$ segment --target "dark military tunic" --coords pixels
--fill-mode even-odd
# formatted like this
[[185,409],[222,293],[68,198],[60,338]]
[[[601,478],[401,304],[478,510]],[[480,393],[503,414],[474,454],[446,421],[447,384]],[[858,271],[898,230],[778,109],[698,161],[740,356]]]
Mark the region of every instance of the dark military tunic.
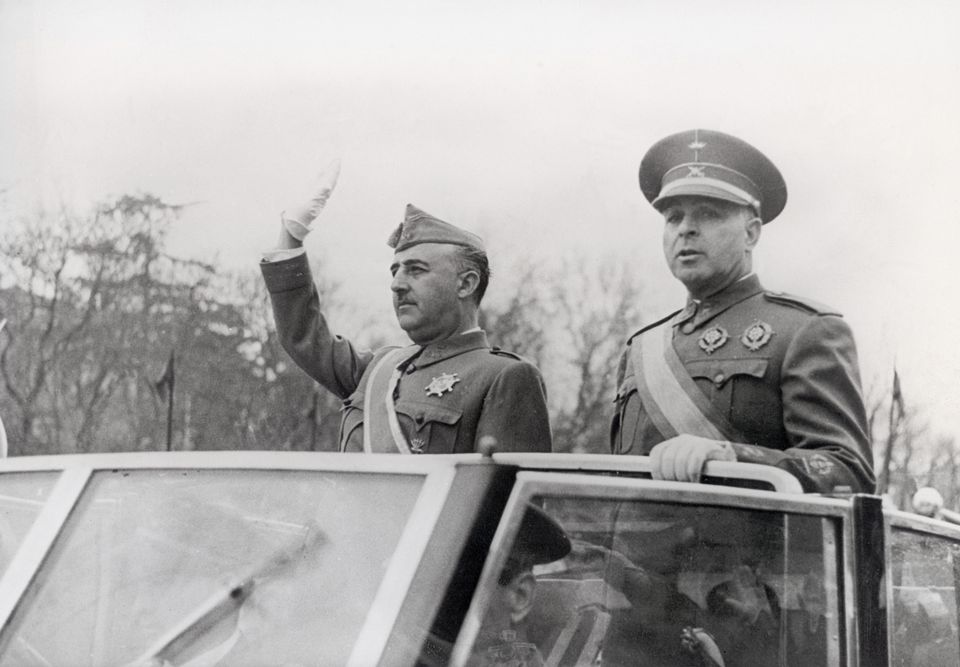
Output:
[[[495,437],[498,451],[551,451],[551,439],[543,380],[536,367],[515,355],[490,347],[484,332],[474,330],[425,347],[407,364],[394,396],[399,424],[412,451],[419,453],[474,453],[482,436]],[[332,334],[323,315],[305,254],[282,261],[260,264],[270,294],[281,343],[296,364],[344,402],[340,432],[340,450],[363,452],[363,412],[365,391],[372,367],[394,347],[373,352],[356,350],[348,339]],[[427,387],[443,374],[456,374],[459,380],[440,396],[428,394]]]
[[[852,491],[873,492],[875,483],[855,346],[851,331],[839,314],[814,302],[764,290],[754,274],[699,303],[692,300],[675,316],[657,322],[638,333],[665,326],[673,326],[673,347],[697,386],[741,434],[743,444],[734,444],[738,461],[774,465],[793,473],[807,491],[829,492],[845,487]],[[654,425],[639,400],[630,352],[631,339],[619,365],[615,415],[611,431],[613,453],[644,455],[664,439]],[[726,335],[726,342],[715,346]]]

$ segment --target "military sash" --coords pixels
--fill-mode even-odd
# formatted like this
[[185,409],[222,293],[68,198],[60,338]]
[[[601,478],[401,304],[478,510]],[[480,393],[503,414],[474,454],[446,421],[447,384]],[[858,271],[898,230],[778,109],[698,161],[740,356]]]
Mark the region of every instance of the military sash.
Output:
[[654,425],[666,440],[680,434],[689,434],[717,440],[743,442],[742,436],[699,388],[682,363],[672,344],[673,328],[669,322],[664,325],[640,334],[631,342],[631,357],[639,395],[644,408]]
[[395,408],[393,394],[402,374],[401,365],[421,350],[420,346],[413,345],[405,348],[397,348],[389,351],[372,368],[366,382],[364,400],[364,423],[363,448],[365,453],[397,453],[410,454],[411,450],[400,427]]

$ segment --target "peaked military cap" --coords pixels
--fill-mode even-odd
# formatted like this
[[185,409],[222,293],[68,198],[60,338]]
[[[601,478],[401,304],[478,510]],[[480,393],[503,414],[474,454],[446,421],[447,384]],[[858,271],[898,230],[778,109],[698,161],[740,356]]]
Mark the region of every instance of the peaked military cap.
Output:
[[387,244],[397,252],[421,243],[441,243],[459,245],[474,248],[480,250],[485,250],[483,240],[478,236],[439,219],[419,209],[411,204],[407,204],[404,221],[396,228],[389,238]]
[[552,562],[566,556],[571,551],[571,542],[560,524],[540,508],[532,504],[528,504],[521,523],[517,537],[512,549],[514,555],[525,559],[531,564],[540,564]]
[[667,199],[681,195],[696,195],[715,198],[753,207],[764,224],[772,220],[784,209],[787,197],[786,185],[777,167],[761,152],[746,142],[734,136],[711,130],[695,129],[668,136],[652,146],[641,161],[639,173],[640,187],[648,201],[657,208]]

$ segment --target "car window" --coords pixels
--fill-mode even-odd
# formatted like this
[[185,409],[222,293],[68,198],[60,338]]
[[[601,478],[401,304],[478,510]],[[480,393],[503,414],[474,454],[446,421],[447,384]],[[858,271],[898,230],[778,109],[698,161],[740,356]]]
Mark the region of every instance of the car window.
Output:
[[27,533],[43,507],[59,473],[7,473],[0,476],[0,574],[5,572]]
[[7,629],[0,665],[180,665],[345,664],[424,481],[413,475],[301,472],[153,470],[97,472]]
[[891,546],[892,610],[890,616],[890,639],[892,664],[908,667],[929,667],[933,665],[960,665],[960,643],[957,638],[957,599],[956,586],[960,561],[960,544],[947,538],[910,530],[892,529],[891,534]]
[[[560,560],[532,565],[526,591],[521,589],[521,579],[506,567],[492,589],[467,663],[474,665],[522,664],[631,666],[636,665],[818,665],[839,664],[841,613],[837,584],[839,522],[831,518],[697,505],[574,497],[538,496],[532,501],[561,525],[572,543],[569,553]],[[512,562],[520,539],[510,546]]]

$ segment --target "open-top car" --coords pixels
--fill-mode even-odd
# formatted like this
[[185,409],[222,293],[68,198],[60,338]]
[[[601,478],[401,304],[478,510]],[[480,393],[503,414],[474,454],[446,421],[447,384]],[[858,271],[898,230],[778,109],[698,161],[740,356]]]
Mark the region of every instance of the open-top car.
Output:
[[101,665],[672,665],[960,665],[956,584],[960,568],[960,527],[890,510],[875,495],[821,496],[801,493],[797,480],[776,468],[710,461],[701,485],[650,480],[646,458],[566,455],[418,456],[245,452],[16,457],[0,462],[0,666]]

